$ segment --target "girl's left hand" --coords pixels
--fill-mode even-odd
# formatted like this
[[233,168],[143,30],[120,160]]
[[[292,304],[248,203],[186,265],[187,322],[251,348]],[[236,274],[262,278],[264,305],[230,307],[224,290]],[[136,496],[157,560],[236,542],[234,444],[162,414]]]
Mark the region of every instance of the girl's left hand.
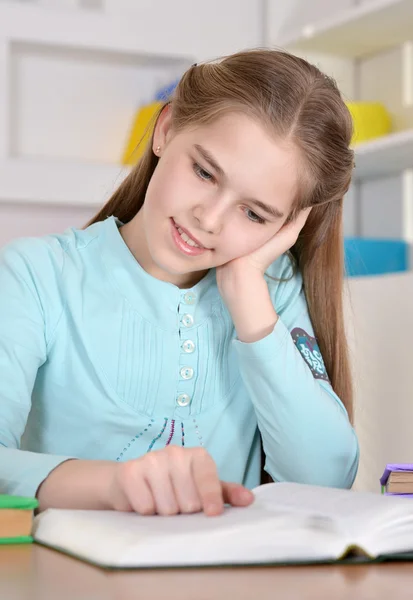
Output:
[[312,208],[308,208],[301,211],[295,220],[285,225],[266,243],[251,254],[238,258],[216,268],[216,274],[218,287],[220,292],[224,299],[231,297],[231,292],[234,291],[233,284],[241,278],[243,281],[258,276],[262,277],[271,264],[292,247],[296,242],[301,231],[305,224],[311,209]]

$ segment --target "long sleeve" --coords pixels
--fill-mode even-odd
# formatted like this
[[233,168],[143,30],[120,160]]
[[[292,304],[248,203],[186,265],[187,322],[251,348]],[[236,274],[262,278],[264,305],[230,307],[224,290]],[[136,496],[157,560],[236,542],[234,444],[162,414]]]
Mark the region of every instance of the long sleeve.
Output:
[[351,487],[357,472],[359,452],[357,439],[344,406],[331,387],[314,334],[310,319],[300,274],[292,272],[289,257],[283,256],[269,274],[278,280],[269,280],[269,289],[279,319],[273,331],[264,339],[248,344],[235,340],[234,344],[238,354],[241,374],[255,409],[266,458],[265,470],[277,481],[291,481],[337,487]]
[[[38,370],[47,358],[47,341],[50,310],[44,303],[44,295],[38,286],[37,277],[25,253],[21,252],[21,246],[25,245],[30,254],[40,253],[39,258],[46,261],[47,257],[39,241],[26,240],[5,247],[0,253],[0,493],[30,496],[34,496],[39,485],[53,468],[67,458],[19,450],[21,437],[24,431],[31,406],[31,396]],[[48,281],[43,284],[47,290]]]

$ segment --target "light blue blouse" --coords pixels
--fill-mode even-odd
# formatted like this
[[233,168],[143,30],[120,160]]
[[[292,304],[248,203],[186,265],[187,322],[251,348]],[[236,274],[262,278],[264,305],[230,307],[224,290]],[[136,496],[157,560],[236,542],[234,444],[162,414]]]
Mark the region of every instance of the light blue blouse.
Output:
[[69,457],[125,461],[170,444],[205,447],[215,460],[221,479],[242,482],[251,489],[260,482],[260,433],[266,456],[266,469],[274,479],[350,488],[358,466],[358,442],[342,403],[331,389],[313,332],[299,273],[293,273],[289,256],[283,256],[273,264],[267,273],[279,281],[268,279],[269,290],[279,319],[272,333],[254,344],[238,342],[230,315],[219,294],[213,269],[192,289],[182,289],[149,276],[136,261],[120,235],[117,219],[111,217],[84,230],[70,229],[61,235],[19,239],[0,251],[0,492],[33,496],[42,480],[61,462]]

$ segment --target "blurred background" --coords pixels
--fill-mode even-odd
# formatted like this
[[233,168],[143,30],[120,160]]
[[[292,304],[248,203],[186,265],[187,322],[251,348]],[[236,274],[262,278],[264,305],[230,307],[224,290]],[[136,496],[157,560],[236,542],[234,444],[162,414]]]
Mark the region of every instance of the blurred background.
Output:
[[413,462],[413,324],[413,288],[411,266],[413,234],[413,0],[210,0],[206,3],[189,0],[0,0],[0,246],[17,237],[43,234],[85,224],[116,187],[139,156],[133,151],[158,103],[167,96],[184,70],[191,64],[247,48],[259,46],[282,46],[310,60],[337,80],[354,118],[356,163],[353,183],[345,201],[345,247],[348,269],[346,311],[356,385],[356,425],[360,438],[362,457],[356,488],[376,490],[385,462]]

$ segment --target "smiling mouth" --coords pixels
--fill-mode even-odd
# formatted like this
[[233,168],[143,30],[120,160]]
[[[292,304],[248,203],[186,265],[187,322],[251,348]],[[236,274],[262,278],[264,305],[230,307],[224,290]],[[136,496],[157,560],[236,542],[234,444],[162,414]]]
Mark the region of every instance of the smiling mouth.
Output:
[[209,248],[207,248],[200,243],[197,239],[192,237],[187,230],[183,229],[180,225],[176,223],[174,219],[172,219],[174,225],[182,240],[188,245],[194,248],[197,248],[203,250],[209,250]]

